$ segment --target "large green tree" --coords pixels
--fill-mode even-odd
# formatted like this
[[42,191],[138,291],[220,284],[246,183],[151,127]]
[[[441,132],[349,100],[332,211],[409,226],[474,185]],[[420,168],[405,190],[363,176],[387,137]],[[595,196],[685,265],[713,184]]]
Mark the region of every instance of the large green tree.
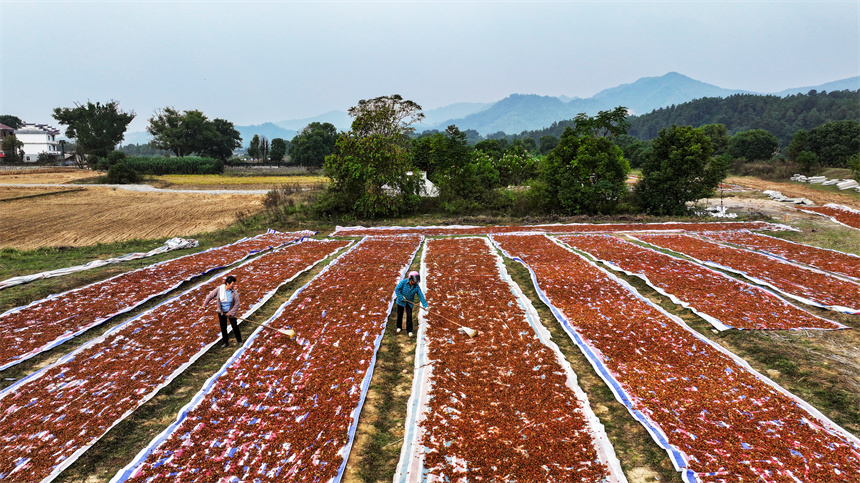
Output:
[[840,121],[828,122],[810,130],[806,138],[806,149],[816,154],[822,165],[837,167],[847,167],[848,161],[851,156],[860,152],[860,122],[852,120],[844,120]]
[[270,160],[275,162],[280,163],[288,152],[289,143],[285,140],[281,138],[274,138],[271,142]]
[[602,129],[586,129],[577,131],[569,127],[563,133],[559,143],[546,157],[536,189],[537,194],[545,208],[550,211],[568,214],[605,214],[614,212],[620,200],[626,193],[626,177],[630,169],[621,149],[608,138],[602,135]]
[[713,155],[719,155],[724,154],[728,149],[730,138],[727,127],[723,124],[708,124],[701,126],[701,128],[711,141],[714,150]]
[[725,176],[727,167],[712,157],[713,149],[709,136],[700,128],[672,126],[671,128],[661,130],[658,136],[654,139],[642,165],[642,178],[638,183],[636,189],[636,198],[643,209],[652,215],[683,215],[687,212],[686,202],[696,200],[710,195]]
[[474,149],[482,152],[494,158],[497,158],[503,155],[508,146],[508,143],[506,139],[485,139],[475,144]]
[[540,145],[539,150],[540,154],[545,155],[547,154],[558,145],[559,141],[558,137],[551,135],[545,135],[540,137]]
[[592,117],[582,113],[578,114],[574,119],[575,123],[574,130],[575,134],[579,136],[604,137],[618,136],[627,133],[630,124],[627,118],[627,108],[623,106],[619,106],[611,110],[603,111],[599,111],[597,115]]
[[120,110],[118,101],[112,100],[106,104],[88,102],[84,105],[76,104],[75,108],[54,108],[53,117],[61,124],[67,126],[65,134],[69,139],[75,139],[77,146],[77,153],[79,157],[90,156],[105,157],[119,145],[122,141],[128,125],[135,117],[135,112],[124,112]]
[[471,159],[470,154],[471,150],[468,145],[466,134],[455,125],[450,125],[444,133],[437,132],[431,136],[424,137],[413,141],[411,145],[411,152],[413,163],[416,167],[426,172],[431,181],[436,182],[453,167],[459,167],[469,163]]
[[746,159],[747,161],[766,160],[772,159],[778,151],[779,146],[779,142],[776,136],[765,130],[761,129],[753,129],[740,132],[731,137],[728,146],[728,152],[734,159]]
[[318,168],[322,166],[326,157],[335,151],[335,145],[338,138],[338,133],[336,127],[330,123],[326,123],[312,122],[303,128],[301,132],[294,137],[290,144],[290,163],[297,165]]
[[180,157],[188,156],[194,154],[225,160],[232,154],[233,149],[241,147],[241,138],[239,133],[231,122],[221,119],[209,120],[200,110],[188,110],[181,112],[171,107],[166,107],[155,114],[149,121],[148,131],[153,137],[152,146],[169,151]]
[[224,161],[232,156],[233,150],[242,146],[241,139],[241,135],[232,122],[218,118],[214,118],[206,127],[203,140],[202,145],[198,154],[203,156],[210,157]]
[[0,124],[2,124],[12,128],[13,129],[18,129],[25,124],[21,119],[16,116],[10,115],[0,115]]
[[336,145],[336,151],[325,159],[324,171],[331,180],[328,190],[320,199],[317,208],[323,213],[329,215],[348,215],[361,218],[372,218],[402,214],[416,206],[419,200],[417,174],[407,174],[413,169],[409,153],[409,135],[415,130],[410,126],[424,117],[419,105],[398,95],[362,100],[348,111],[355,118],[350,131],[339,136]]
[[261,151],[260,147],[261,143],[260,136],[256,133],[252,138],[249,144],[247,151],[247,155],[253,159],[259,159]]

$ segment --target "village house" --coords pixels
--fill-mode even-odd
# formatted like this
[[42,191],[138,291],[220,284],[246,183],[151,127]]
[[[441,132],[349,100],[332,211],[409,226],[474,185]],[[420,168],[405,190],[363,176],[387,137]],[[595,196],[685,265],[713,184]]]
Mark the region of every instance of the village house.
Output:
[[[0,144],[7,137],[14,134],[14,129],[4,124],[0,123]],[[5,158],[5,154],[0,150],[0,159]]]
[[13,128],[1,123],[0,124],[0,142],[8,136],[14,134],[15,130]]
[[38,160],[39,154],[44,153],[55,157],[60,155],[56,136],[60,134],[59,130],[48,125],[27,123],[14,132],[19,141],[23,143],[24,156],[23,161],[28,162],[34,162]]

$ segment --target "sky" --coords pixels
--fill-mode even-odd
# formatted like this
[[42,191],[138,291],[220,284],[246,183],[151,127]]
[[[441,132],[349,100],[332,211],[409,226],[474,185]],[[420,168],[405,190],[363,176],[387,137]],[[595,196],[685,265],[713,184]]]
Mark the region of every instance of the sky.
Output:
[[14,114],[25,121],[58,125],[51,115],[55,107],[74,107],[75,103],[118,101],[122,110],[137,113],[128,131],[143,131],[156,110],[170,106],[180,110],[199,109],[210,118],[224,118],[239,126],[306,118],[335,110],[344,111],[362,99],[398,93],[428,110],[460,102],[495,102],[515,93],[587,98],[604,89],[673,71],[720,87],[764,93],[820,84],[860,75],[860,1],[395,1],[126,1],[0,0],[0,114]]

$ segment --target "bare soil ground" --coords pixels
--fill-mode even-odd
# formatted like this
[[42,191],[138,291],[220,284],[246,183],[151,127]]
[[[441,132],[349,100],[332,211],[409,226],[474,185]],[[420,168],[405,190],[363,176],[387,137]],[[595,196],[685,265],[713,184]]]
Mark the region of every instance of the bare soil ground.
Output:
[[[236,221],[240,213],[256,212],[261,209],[263,196],[239,194],[222,195],[169,193],[143,193],[100,187],[89,187],[78,192],[5,201],[2,206],[3,214],[0,218],[1,248],[31,249],[43,247],[82,246],[135,239],[145,239],[192,235],[224,228]],[[35,187],[33,193],[40,193]]]
[[819,205],[830,203],[842,204],[856,209],[860,209],[860,200],[856,196],[852,196],[847,192],[843,193],[820,190],[808,185],[789,182],[779,182],[767,181],[756,178],[746,177],[734,177],[726,179],[726,183],[735,184],[761,191],[768,190],[774,190],[779,191],[784,195],[788,197],[801,197],[809,199]]

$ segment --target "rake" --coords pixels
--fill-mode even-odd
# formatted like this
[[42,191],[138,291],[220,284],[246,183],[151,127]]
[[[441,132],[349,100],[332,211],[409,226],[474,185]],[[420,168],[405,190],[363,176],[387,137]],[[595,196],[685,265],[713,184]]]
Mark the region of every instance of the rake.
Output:
[[274,328],[263,324],[246,319],[242,318],[236,317],[237,320],[241,320],[248,323],[273,331],[277,332],[291,339],[295,338],[296,332],[292,329],[286,329],[286,330]]
[[[457,322],[447,318],[439,314],[434,312],[434,315],[439,317],[459,327],[471,338],[475,337],[477,333],[476,330],[465,326]],[[414,302],[408,300],[404,300],[414,306]]]

